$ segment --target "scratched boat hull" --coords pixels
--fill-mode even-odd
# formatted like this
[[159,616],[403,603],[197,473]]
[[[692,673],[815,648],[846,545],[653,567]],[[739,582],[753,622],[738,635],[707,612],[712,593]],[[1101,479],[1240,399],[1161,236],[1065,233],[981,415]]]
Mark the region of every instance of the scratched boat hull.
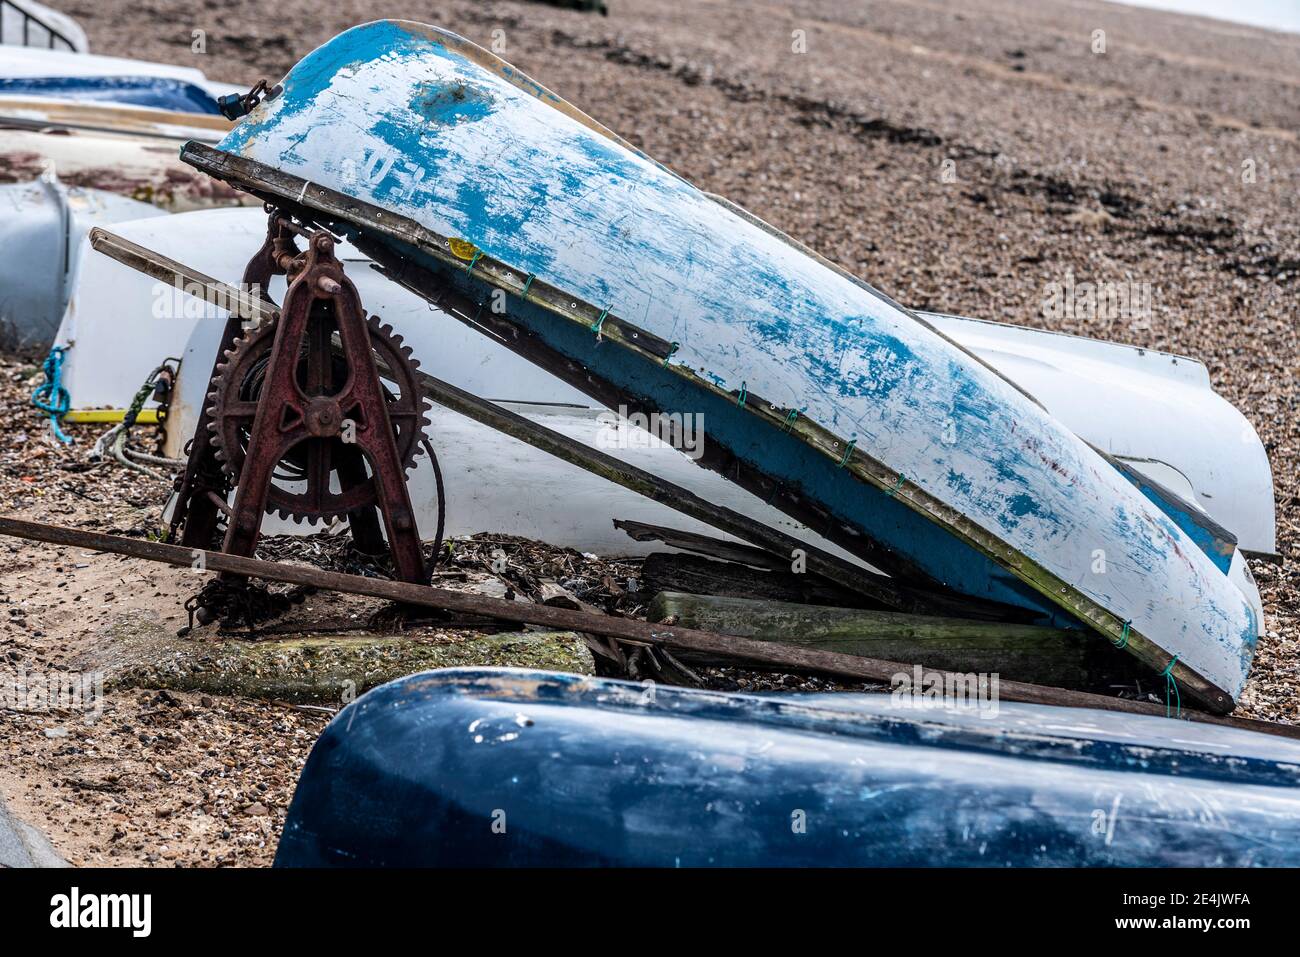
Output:
[[793,513],[822,516],[828,536],[889,571],[934,580],[970,595],[1024,606],[1059,624],[1089,626],[1176,681],[1183,695],[1204,707],[1227,711],[1244,684],[1261,622],[1228,576],[1236,544],[1205,531],[1149,487],[1139,488],[1019,389],[913,314],[744,213],[697,190],[508,65],[458,37],[423,25],[385,21],[351,29],[308,56],[288,74],[282,94],[260,106],[214,149],[190,143],[181,156],[200,168],[352,235],[365,252],[435,298],[460,297],[463,320],[491,327],[516,349],[609,404],[702,416],[709,446],[703,461]]
[[885,695],[747,696],[668,688],[563,674],[502,669],[432,671],[383,686],[358,699],[331,722],[309,756],[288,814],[275,862],[279,866],[385,867],[392,866],[1296,866],[1300,859],[1300,743],[1251,732],[1143,716],[1003,703],[996,713],[898,707]]

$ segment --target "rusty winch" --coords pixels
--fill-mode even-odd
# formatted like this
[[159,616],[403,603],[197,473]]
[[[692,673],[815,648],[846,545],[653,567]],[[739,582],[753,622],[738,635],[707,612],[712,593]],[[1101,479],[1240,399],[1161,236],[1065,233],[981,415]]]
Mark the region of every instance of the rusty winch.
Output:
[[285,274],[289,284],[284,301],[269,321],[250,323],[232,308],[210,379],[207,400],[190,443],[186,468],[177,481],[177,498],[171,520],[171,540],[198,550],[219,546],[224,553],[252,557],[266,512],[302,522],[346,517],[355,547],[368,554],[391,554],[395,578],[425,584],[429,577],[405,477],[424,441],[425,404],[416,375],[418,364],[390,327],[367,315],[335,252],[337,240],[328,231],[303,227],[279,211],[269,209],[268,238],[246,266],[242,288],[265,300],[271,277]]

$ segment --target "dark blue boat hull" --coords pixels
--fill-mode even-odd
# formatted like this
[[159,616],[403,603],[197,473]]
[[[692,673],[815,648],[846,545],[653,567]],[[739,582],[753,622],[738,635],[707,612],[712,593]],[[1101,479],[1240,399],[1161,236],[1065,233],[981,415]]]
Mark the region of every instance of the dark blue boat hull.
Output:
[[1300,743],[1270,736],[1158,718],[1003,704],[996,715],[896,707],[887,696],[745,696],[667,688],[554,673],[487,669],[429,672],[380,687],[349,706],[327,728],[307,761],[275,859],[278,866],[1289,866],[1300,865]]

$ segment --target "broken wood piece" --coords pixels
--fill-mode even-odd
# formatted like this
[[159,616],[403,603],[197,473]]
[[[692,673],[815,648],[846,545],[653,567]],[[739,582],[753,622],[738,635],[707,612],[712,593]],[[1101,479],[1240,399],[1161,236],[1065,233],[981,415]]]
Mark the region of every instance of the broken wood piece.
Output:
[[789,558],[779,558],[767,550],[714,538],[686,531],[657,526],[632,520],[614,519],[613,526],[622,530],[635,541],[642,542],[658,541],[671,547],[725,561],[749,565],[769,570],[792,571],[793,560]]
[[[825,603],[841,604],[856,608],[878,606],[894,608],[899,606],[880,601],[865,603],[855,597],[849,600],[834,601],[825,585],[836,583],[824,576],[808,573],[803,563],[790,556],[778,556],[771,551],[696,533],[629,520],[616,519],[613,524],[638,542],[658,541],[684,551],[730,563],[763,569],[773,583],[779,578],[791,583],[797,575],[808,583],[790,591],[829,596]],[[908,597],[913,612],[994,621],[1024,621],[1028,617],[1019,610],[993,602],[983,602],[964,596],[956,596],[926,590],[896,581],[888,576],[862,568],[861,574],[872,576],[883,587],[897,588]],[[705,588],[702,593],[715,594],[719,592]],[[682,591],[692,592],[698,589],[682,588]]]
[[[851,681],[886,682],[911,672],[913,664],[786,646],[674,626],[481,597],[433,587],[346,574],[113,535],[0,516],[0,535],[139,558],[189,568],[202,567],[212,571],[373,596],[388,600],[527,622],[553,628],[598,634],[684,652],[727,657],[748,665],[793,673],[818,674]],[[1000,700],[1164,716],[1166,708],[1160,705],[1014,681],[1000,682]],[[1300,727],[1210,714],[1182,708],[1183,718],[1300,739]],[[929,669],[942,677],[944,671]]]
[[747,638],[852,655],[918,662],[928,667],[961,672],[998,673],[1001,678],[1075,688],[1101,687],[1109,682],[1127,680],[1138,675],[1126,657],[1107,653],[1108,649],[1086,633],[1055,628],[787,602],[660,591],[647,608],[647,619]]
[[584,633],[582,637],[593,658],[595,674],[604,677],[623,677],[627,675],[627,660],[615,639]]
[[548,581],[541,581],[538,590],[538,601],[542,604],[554,607],[559,607],[580,610],[584,607],[582,602],[567,589],[554,582]]
[[879,608],[879,603],[813,576],[799,575],[786,571],[756,569],[750,566],[683,553],[655,552],[645,558],[640,569],[640,592],[648,596],[664,591],[716,595],[739,598],[775,600],[856,608]]

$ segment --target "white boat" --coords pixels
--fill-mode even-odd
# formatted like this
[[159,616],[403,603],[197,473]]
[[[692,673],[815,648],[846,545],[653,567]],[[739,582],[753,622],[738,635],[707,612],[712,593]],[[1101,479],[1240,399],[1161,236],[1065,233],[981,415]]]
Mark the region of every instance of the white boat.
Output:
[[[928,315],[939,328],[1033,394],[1078,435],[1191,501],[1238,538],[1242,548],[1263,554],[1275,552],[1271,475],[1261,442],[1247,420],[1211,388],[1206,368],[1195,360],[1144,349],[948,315]],[[123,407],[152,369],[168,356],[183,358],[167,436],[168,453],[177,457],[192,434],[226,313],[95,253],[85,247],[84,264],[55,341],[70,346],[63,374],[75,408]],[[450,532],[505,531],[602,554],[639,554],[650,548],[611,528],[611,515],[716,534],[671,511],[460,416],[435,408],[431,433],[447,478]],[[345,244],[340,251],[367,307],[402,335],[425,371],[473,393],[492,398],[555,430],[619,455],[605,410],[579,391],[439,312],[374,272],[363,255]],[[205,210],[114,225],[112,232],[223,281],[235,282],[265,234],[265,214],[248,208]],[[753,498],[642,431],[628,460],[735,508]],[[413,473],[412,493],[422,527],[433,527],[435,502],[428,468]],[[763,519],[791,531],[802,527],[775,509],[760,509]],[[271,531],[303,531],[303,527],[267,517]],[[280,278],[269,292],[278,300],[285,292]],[[1220,454],[1227,442],[1236,450],[1230,458]]]
[[0,96],[35,96],[79,102],[101,102],[150,108],[173,112],[219,115],[216,100],[222,95],[247,92],[235,86],[210,80],[198,69],[148,61],[29,46],[0,46]]
[[72,291],[77,285],[80,263],[87,250],[84,240],[91,227],[166,214],[152,206],[108,191],[65,186],[55,176],[43,176],[30,183],[0,185],[0,285],[0,348],[13,352],[48,351],[65,312]]

